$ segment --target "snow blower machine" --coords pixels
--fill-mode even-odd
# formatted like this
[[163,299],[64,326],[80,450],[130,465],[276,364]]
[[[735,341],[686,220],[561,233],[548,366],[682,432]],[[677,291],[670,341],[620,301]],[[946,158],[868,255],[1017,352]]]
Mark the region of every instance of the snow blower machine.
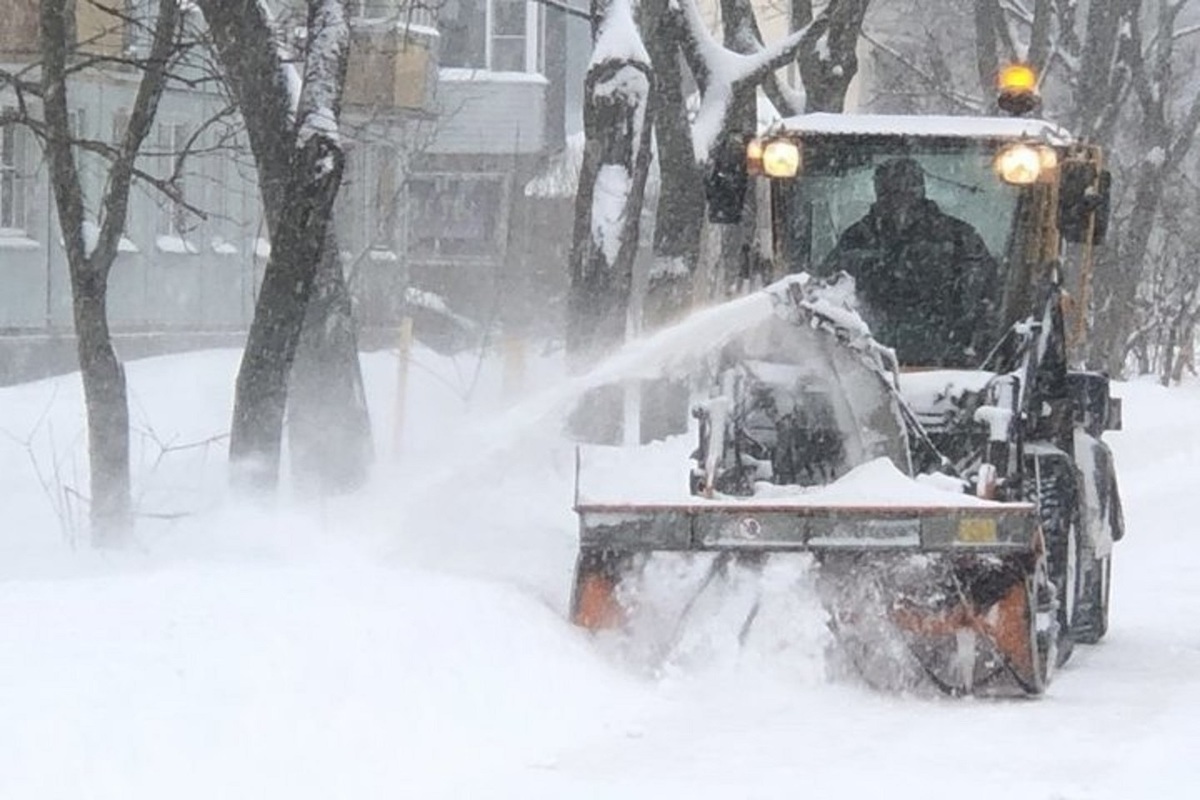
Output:
[[[695,448],[687,491],[668,499],[594,502],[577,497],[580,545],[571,610],[574,623],[592,629],[623,629],[643,610],[636,586],[649,561],[663,552],[707,560],[713,577],[737,565],[754,569],[784,554],[808,553],[839,660],[872,685],[891,689],[926,687],[952,695],[1039,695],[1077,643],[1095,643],[1107,631],[1112,543],[1124,533],[1113,460],[1101,434],[1120,427],[1120,404],[1103,373],[1071,369],[1071,354],[1086,330],[1085,310],[1093,251],[1105,240],[1110,182],[1098,149],[1047,122],[1022,117],[962,118],[812,114],[786,119],[718,159],[707,185],[711,218],[736,224],[753,188],[755,239],[763,243],[765,314],[721,335],[704,380],[693,392]],[[754,626],[755,605],[745,615],[744,630]]]

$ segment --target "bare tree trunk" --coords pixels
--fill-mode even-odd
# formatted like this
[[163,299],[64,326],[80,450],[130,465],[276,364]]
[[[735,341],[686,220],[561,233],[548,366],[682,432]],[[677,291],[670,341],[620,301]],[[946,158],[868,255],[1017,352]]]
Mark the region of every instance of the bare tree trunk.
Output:
[[1195,313],[1188,315],[1182,331],[1178,355],[1175,361],[1175,365],[1172,375],[1173,382],[1178,385],[1182,381],[1183,373],[1185,369],[1192,374],[1196,374],[1194,363],[1195,343]]
[[[258,490],[273,490],[278,484],[284,415],[288,400],[289,381],[307,310],[330,236],[332,210],[344,167],[344,155],[335,138],[318,132],[305,138],[306,115],[331,114],[336,125],[346,66],[347,45],[343,3],[326,0],[310,0],[306,57],[300,99],[292,97],[285,65],[276,44],[277,32],[260,4],[238,0],[201,0],[200,6],[209,27],[227,83],[246,121],[271,237],[271,250],[237,382],[230,450],[235,478]],[[342,335],[327,343],[330,360],[354,361],[353,367],[343,364],[339,378],[357,377],[357,350],[348,351],[348,338]],[[331,470],[320,479],[321,486],[347,486],[354,482],[344,464],[334,459],[321,465]],[[339,407],[349,430],[361,430],[366,407]],[[313,331],[346,332],[338,323],[314,317]],[[304,450],[306,465],[315,465],[315,454],[328,452],[320,441]],[[360,383],[338,394],[341,400],[361,398]],[[338,280],[330,279],[328,298],[336,297]],[[364,453],[361,441],[342,454]],[[300,430],[316,433],[317,426],[305,421]],[[337,309],[335,298],[321,309]]]
[[1177,322],[1169,326],[1166,343],[1163,352],[1163,357],[1160,370],[1159,381],[1160,385],[1166,387],[1170,385],[1171,378],[1175,370],[1175,364],[1178,329],[1178,324]]
[[[643,305],[643,327],[651,331],[677,321],[690,309],[706,205],[702,193],[695,190],[702,185],[702,173],[696,161],[683,90],[681,41],[683,34],[680,17],[667,0],[645,0],[642,5],[642,24],[651,61],[655,67],[654,128],[660,179],[654,231],[652,260]],[[664,378],[642,383],[640,430],[643,443],[687,431],[690,389],[685,383]]]
[[807,99],[806,112],[843,112],[848,88],[858,71],[857,46],[869,0],[831,0],[825,10],[810,29],[804,46],[800,49],[798,60]]
[[[641,72],[649,83],[648,66],[624,61],[607,61],[593,67],[586,80],[585,135],[587,139],[581,170],[576,208],[569,302],[568,353],[587,359],[603,353],[624,340],[634,261],[638,246],[641,202],[649,165],[651,127],[648,118],[635,130],[634,118],[647,112],[616,98],[596,98],[597,84],[619,81],[622,72]],[[607,200],[597,182],[604,167],[614,167],[629,176],[628,192],[622,202],[618,223],[620,239],[614,253],[610,239],[608,251],[595,237],[594,215]]]
[[288,201],[271,236],[272,247],[238,376],[229,454],[239,478],[255,490],[274,490],[278,484],[283,423],[289,377],[330,222],[334,200],[338,192],[344,164],[341,151],[320,137],[311,137],[303,147],[294,151],[295,160],[291,169],[292,179],[283,192]]
[[[593,4],[596,52],[603,54],[589,69],[584,86],[584,117],[585,147],[576,200],[568,300],[567,353],[575,369],[583,368],[625,341],[634,264],[640,240],[640,219],[651,154],[652,111],[650,101],[655,83],[647,55],[603,55],[613,51],[627,54],[632,49],[623,37],[634,25],[628,0],[599,0]],[[577,436],[593,441],[615,443],[621,439],[622,404],[620,387],[590,394],[572,416],[571,427]]]
[[91,522],[93,543],[103,546],[118,544],[127,536],[132,524],[132,516],[127,389],[124,370],[113,348],[107,320],[107,282],[76,273],[72,275],[73,315],[86,405],[91,492]]
[[1000,63],[1000,55],[998,39],[1000,27],[1005,24],[999,4],[997,0],[975,0],[976,54],[976,67],[979,84],[983,97],[992,96],[995,92],[995,82]]
[[289,400],[288,435],[294,481],[302,492],[317,491],[323,494],[348,491],[359,487],[366,481],[369,466],[374,458],[369,415],[364,392],[351,301],[345,280],[338,249],[331,236],[324,249],[307,309],[292,375]]
[[1094,315],[1103,322],[1097,325],[1089,342],[1089,363],[1115,376],[1123,375],[1129,335],[1135,324],[1135,306],[1129,299],[1135,296],[1154,229],[1163,187],[1162,168],[1145,164],[1135,179],[1132,212],[1122,229],[1119,237],[1100,253],[1096,263],[1096,304],[1104,313]]
[[702,174],[696,160],[685,104],[680,45],[682,33],[677,13],[672,11],[669,0],[646,0],[642,7],[647,48],[655,68],[654,131],[659,164],[660,183],[653,244],[653,259],[644,308],[644,323],[651,330],[673,321],[690,305],[692,280],[699,256],[701,230],[705,212],[704,196],[697,189],[702,183]]
[[73,151],[67,93],[68,60],[74,47],[73,6],[68,0],[46,0],[40,10],[41,81],[45,119],[45,137],[52,188],[70,274],[77,348],[86,405],[91,496],[90,517],[93,543],[102,546],[122,543],[132,527],[128,402],[124,371],[113,348],[107,318],[107,284],[124,226],[133,171],[138,151],[149,131],[166,82],[167,64],[178,48],[179,16],[175,0],[160,1],[154,28],[154,38],[122,140],[111,163],[102,204],[103,214],[96,246],[88,253],[83,234],[85,215],[83,192]]

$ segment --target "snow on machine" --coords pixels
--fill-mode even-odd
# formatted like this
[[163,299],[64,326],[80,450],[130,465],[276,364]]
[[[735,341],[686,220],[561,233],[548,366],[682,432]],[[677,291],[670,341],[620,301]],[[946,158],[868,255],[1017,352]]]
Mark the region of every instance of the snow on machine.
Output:
[[[1076,643],[1096,643],[1107,630],[1112,544],[1124,531],[1113,463],[1102,432],[1120,427],[1120,407],[1104,374],[1070,369],[1070,351],[1086,328],[1067,282],[1086,300],[1093,250],[1104,242],[1110,182],[1098,149],[1043,121],[1016,117],[964,118],[810,114],[781,121],[716,165],[707,185],[713,219],[735,224],[752,184],[757,199],[756,224],[774,282],[764,290],[773,309],[716,347],[693,408],[698,436],[687,498],[594,501],[577,498],[580,545],[571,611],[574,623],[590,629],[622,628],[641,611],[636,581],[657,552],[709,558],[711,580],[737,565],[755,569],[783,554],[808,553],[816,566],[818,590],[840,658],[874,686],[930,686],[949,694],[1039,694]],[[743,633],[754,625],[756,604],[746,611]]]

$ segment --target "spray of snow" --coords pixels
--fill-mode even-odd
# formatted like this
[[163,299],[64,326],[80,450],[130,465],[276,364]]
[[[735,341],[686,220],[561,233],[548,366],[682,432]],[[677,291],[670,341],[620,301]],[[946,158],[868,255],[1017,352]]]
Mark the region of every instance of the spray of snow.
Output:
[[[1200,649],[1179,621],[1200,617],[1200,544],[1179,527],[1194,514],[1195,475],[1200,471],[1200,383],[1167,390],[1150,381],[1120,384],[1127,430],[1110,436],[1120,470],[1130,534],[1117,547],[1110,633],[1100,647],[1079,649],[1041,702],[935,702],[827,681],[823,650],[828,636],[805,558],[732,568],[703,587],[712,560],[667,558],[647,564],[646,600],[664,604],[658,619],[672,647],[648,652],[649,679],[597,655],[620,644],[583,636],[562,619],[576,546],[570,513],[571,447],[555,434],[517,433],[518,447],[480,473],[462,458],[483,447],[478,417],[500,406],[498,359],[487,359],[475,395],[465,399],[474,366],[418,348],[411,373],[402,462],[380,470],[375,486],[351,498],[245,509],[225,496],[224,451],[238,351],[212,351],[129,363],[140,548],[100,555],[65,534],[52,499],[80,497],[87,464],[78,375],[0,389],[0,494],[6,514],[0,535],[3,655],[0,659],[0,796],[43,800],[250,797],[617,797],[640,800],[679,796],[708,800],[806,795],[906,800],[938,796],[1185,800],[1193,796],[1200,687]],[[395,355],[375,352],[362,363],[374,419],[386,420],[395,402]],[[404,487],[445,460],[460,461],[459,477],[413,510]],[[554,385],[562,374],[561,360],[535,359],[530,381]],[[1113,758],[1114,730],[1121,731],[1121,756]]]
[[649,279],[652,283],[656,280],[679,278],[685,278],[690,274],[686,259],[680,256],[658,256],[654,259],[648,274]]

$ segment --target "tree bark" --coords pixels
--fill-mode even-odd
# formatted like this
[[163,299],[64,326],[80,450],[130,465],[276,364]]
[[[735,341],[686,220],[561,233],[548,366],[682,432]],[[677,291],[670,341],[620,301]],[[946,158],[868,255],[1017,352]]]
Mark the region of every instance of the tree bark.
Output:
[[[230,448],[234,480],[260,492],[274,490],[278,484],[283,426],[291,375],[306,318],[313,348],[310,364],[321,369],[299,379],[297,444],[301,482],[330,489],[349,489],[361,482],[369,462],[369,431],[352,326],[337,316],[350,311],[332,237],[332,210],[344,167],[344,154],[335,139],[318,134],[301,141],[305,114],[318,110],[306,106],[316,67],[328,83],[330,111],[336,121],[346,65],[346,48],[305,54],[304,83],[295,115],[285,65],[275,41],[277,33],[260,3],[243,0],[201,0],[199,4],[208,24],[227,84],[245,120],[258,175],[272,246],[238,378]],[[322,2],[309,0],[309,43],[325,32],[316,21]],[[355,441],[338,441],[330,424]],[[315,284],[318,301],[310,313]],[[351,465],[356,455],[368,459]]]
[[[314,136],[295,152],[291,178],[283,193],[288,201],[271,236],[271,250],[237,380],[230,449],[230,457],[235,469],[235,480],[254,490],[273,491],[278,483],[284,414],[286,406],[288,382],[319,262],[322,257],[334,201],[340,184],[344,162],[341,151],[324,138]],[[332,161],[332,168],[322,166]]]
[[[858,70],[857,46],[869,0],[832,0],[810,30],[799,53],[798,61],[807,98],[806,112],[844,112],[847,91]],[[818,43],[823,36],[826,40],[825,48],[819,47]]]
[[349,295],[336,242],[331,240],[325,246],[307,309],[294,364],[289,397],[288,434],[294,482],[301,493],[317,492],[321,494],[340,493],[358,488],[365,483],[374,455],[369,415],[358,356],[357,337]]
[[643,311],[644,325],[651,330],[677,318],[690,305],[692,280],[699,255],[701,230],[705,212],[704,196],[696,190],[702,183],[702,172],[697,164],[685,105],[680,45],[682,34],[677,13],[672,11],[669,0],[646,0],[642,7],[647,48],[655,68],[654,133],[658,157],[660,182],[653,243],[653,259]]
[[[577,190],[568,294],[567,353],[573,369],[582,370],[623,343],[628,321],[634,263],[640,242],[640,220],[651,155],[650,145],[653,120],[651,102],[655,81],[647,56],[641,55],[601,55],[589,68],[584,84],[584,156]],[[622,387],[612,387],[589,394],[573,415],[569,425],[576,436],[593,442],[616,443],[622,439]],[[624,33],[634,25],[628,0],[598,0],[592,4],[596,52],[612,44],[623,54],[637,49],[624,40]],[[622,40],[609,43],[609,35]]]
[[[678,320],[691,306],[694,279],[700,252],[700,238],[705,215],[705,200],[697,188],[702,185],[702,173],[696,161],[683,90],[681,40],[683,35],[680,17],[667,0],[645,0],[642,6],[642,23],[650,59],[655,68],[654,97],[654,132],[659,168],[659,192],[655,218],[652,258],[642,310],[643,327],[650,332]],[[664,379],[642,382],[640,432],[643,443],[687,431],[689,390],[685,383]]]
[[73,150],[67,95],[68,58],[74,47],[73,6],[68,0],[46,0],[40,10],[41,81],[46,134],[45,139],[52,188],[70,274],[77,348],[84,392],[88,434],[91,535],[97,546],[120,545],[129,535],[132,525],[128,403],[124,370],[113,348],[107,317],[107,284],[124,226],[134,166],[140,147],[151,127],[166,82],[167,64],[178,48],[179,10],[174,0],[162,0],[158,7],[150,55],[145,62],[127,127],[107,175],[100,230],[95,247],[89,253],[83,236],[85,213],[83,192]]

